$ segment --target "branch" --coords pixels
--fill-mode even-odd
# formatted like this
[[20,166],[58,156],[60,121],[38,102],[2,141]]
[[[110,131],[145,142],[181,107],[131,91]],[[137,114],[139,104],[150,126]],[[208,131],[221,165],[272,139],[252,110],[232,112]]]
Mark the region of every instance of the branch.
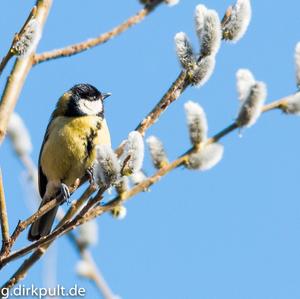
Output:
[[[13,260],[14,260],[34,250],[40,246],[49,245],[53,240],[80,225],[106,212],[111,210],[146,189],[160,180],[164,176],[176,168],[185,165],[189,158],[190,154],[191,154],[202,149],[191,148],[178,158],[161,168],[156,173],[128,191],[122,193],[122,197],[118,196],[114,199],[104,205],[96,205],[102,199],[103,190],[99,190],[98,194],[86,204],[86,205],[74,219],[70,221],[64,221],[52,232],[48,235],[37,241],[13,253],[2,260],[2,266]],[[207,140],[207,143],[212,143],[216,142],[239,127],[234,123]],[[280,108],[284,104],[286,97],[263,107],[263,113],[271,110]],[[71,219],[70,215],[76,214],[69,212],[68,219]]]
[[98,269],[96,264],[90,252],[86,249],[84,249],[81,254],[82,258],[91,266],[92,272],[90,279],[91,280],[92,280],[101,293],[104,299],[112,299],[117,297],[112,291],[108,285],[99,269]]
[[25,260],[19,268],[14,274],[0,289],[0,294],[4,293],[1,291],[4,289],[13,287],[15,285],[26,276],[26,274],[31,267],[35,264],[45,252],[46,251],[44,248],[40,247],[35,251],[35,255],[30,256],[29,258]]
[[98,268],[96,264],[90,251],[84,246],[82,244],[72,231],[67,234],[67,235],[74,246],[77,250],[82,260],[83,260],[90,265],[92,273],[87,278],[91,280],[105,299],[112,299],[116,297],[105,280],[101,272]]
[[[98,268],[94,260],[91,252],[87,248],[83,247],[78,238],[72,231],[67,234],[68,238],[83,260],[88,263],[92,270],[92,274],[89,278],[94,284],[98,288],[99,292],[104,296],[102,297],[109,299],[114,298],[114,295],[108,284],[106,282],[101,272]],[[26,220],[19,223],[14,233],[12,238],[11,245],[14,243],[19,234],[28,226],[32,219],[32,216]],[[27,170],[29,174],[33,177],[37,171],[33,163],[29,157],[21,157],[20,158]],[[96,188],[94,185],[90,185],[86,190],[85,199],[87,194],[92,195],[90,194],[96,190]],[[41,208],[51,209],[52,204],[57,205],[57,200],[53,200],[46,205],[48,207],[44,206]],[[46,211],[41,209],[35,214],[36,220]],[[79,208],[79,202],[75,202],[72,206],[72,210]],[[58,216],[57,214],[57,219],[62,220],[63,216]]]
[[[96,196],[89,201],[75,218],[71,222],[70,220],[72,216],[76,213],[79,208],[86,200],[90,195],[87,191],[81,196],[81,198],[74,203],[65,216],[51,233],[26,247],[23,248],[13,253],[7,257],[4,257],[1,261],[1,268],[11,261],[21,257],[30,252],[37,249],[21,266],[8,282],[10,282],[9,287],[16,285],[11,283],[15,280],[12,279],[19,271],[24,265],[24,263],[32,265],[43,255],[54,240],[64,232],[68,232],[76,227],[77,221],[86,213],[98,202],[102,199],[103,190],[99,190]],[[43,253],[40,253],[39,248],[43,248]],[[26,272],[22,271],[23,277],[26,275]],[[7,285],[6,284],[1,287],[3,288]],[[16,280],[16,284],[17,283],[20,280]],[[1,288],[0,291],[1,294]]]
[[[95,197],[90,199],[84,207],[78,212],[82,206],[94,191],[89,188],[83,194],[80,199],[75,202],[54,230],[48,235],[42,238],[34,243],[15,252],[6,257],[0,257],[0,267],[5,265],[9,262],[35,250],[31,256],[25,260],[19,269],[3,287],[11,287],[23,278],[34,263],[41,258],[53,241],[62,235],[70,231],[89,220],[106,212],[121,204],[125,201],[156,183],[159,179],[174,169],[182,165],[186,165],[191,154],[202,150],[201,148],[193,147],[180,157],[172,162],[167,164],[160,169],[151,177],[104,205],[100,205],[103,194],[106,190],[100,190]],[[96,38],[61,49],[36,55],[32,55],[28,58],[16,61],[9,80],[4,91],[0,105],[0,145],[3,139],[10,114],[13,110],[26,77],[32,65],[51,59],[73,55],[79,53],[97,45],[103,43],[126,30],[133,25],[144,19],[155,7],[161,4],[162,0],[152,0],[151,4],[147,4],[144,9],[135,16],[108,32]],[[175,101],[192,82],[192,79],[187,71],[182,71],[166,93],[158,103],[141,123],[135,129],[144,135],[147,129],[154,124],[171,103]],[[21,230],[17,227],[11,238],[15,241],[20,232],[42,215],[47,212],[51,205],[57,205],[57,198],[48,206],[40,210],[26,220],[22,222]],[[215,142],[222,138],[239,127],[236,122],[229,126],[208,140],[209,144]],[[282,104],[282,100],[264,107],[264,111],[279,108]],[[52,0],[37,0],[38,4],[48,2],[50,7]],[[7,115],[7,119],[2,122],[1,113]],[[121,145],[117,151],[123,150]],[[47,14],[43,17],[45,22]],[[94,281],[97,283],[96,276]],[[99,286],[102,284],[98,281]]]
[[[2,95],[0,106],[0,146],[3,141],[5,136],[5,135],[9,119],[14,109],[18,99],[26,78],[32,66],[32,60],[33,54],[26,57],[19,59],[17,59],[11,72],[7,80],[6,85],[4,91]],[[35,17],[40,25],[42,30],[48,15],[50,8],[51,8],[52,0],[37,0],[36,7],[37,5],[36,13]]]
[[8,255],[9,253],[9,246],[10,240],[9,229],[8,218],[7,214],[5,196],[1,170],[0,168],[0,218],[1,226],[2,238],[2,242],[1,255]]
[[[52,209],[57,205],[61,203],[62,197],[57,198],[52,200],[46,204],[42,206],[39,210],[27,219],[19,223],[16,228],[11,237],[10,248],[15,241],[22,231],[34,222],[48,211]],[[74,202],[64,217],[57,226],[59,227],[73,217],[78,210],[82,205],[92,194],[95,190],[95,185],[90,185],[81,196],[78,200]],[[44,241],[44,237],[38,241],[33,243],[30,245],[24,248],[12,253],[7,257],[2,257],[0,260],[0,269],[4,267],[7,263],[17,258],[21,257],[28,252],[28,247],[30,247],[30,251],[34,250],[38,246],[32,246],[43,239]],[[39,245],[45,244],[45,241],[41,244],[39,242]]]
[[[10,288],[13,286],[26,276],[28,271],[43,255],[51,244],[53,240],[60,235],[60,232],[64,230],[67,224],[71,224],[75,221],[90,209],[94,204],[98,202],[102,199],[102,195],[105,190],[100,189],[95,197],[88,202],[88,203],[74,219],[73,221],[70,221],[71,217],[74,216],[77,211],[83,204],[91,194],[87,191],[90,189],[90,192],[92,192],[92,188],[88,188],[81,197],[80,199],[75,202],[64,217],[57,226],[54,231],[47,236],[43,238],[32,244],[26,248],[22,249],[11,255],[13,259],[20,257],[25,254],[35,249],[37,250],[33,253],[30,257],[24,261],[20,267],[13,275],[10,280],[3,285],[0,289],[0,295],[1,293],[1,289],[6,288]],[[3,267],[8,261],[8,259],[4,259],[0,262]],[[68,229],[69,232],[72,229]],[[75,228],[75,226],[72,227]]]
[[162,0],[154,0],[153,3],[145,5],[146,6],[135,15],[131,17],[127,20],[109,31],[97,37],[75,44],[59,49],[54,50],[35,55],[33,59],[33,63],[34,65],[50,60],[64,57],[68,57],[82,52],[99,45],[104,43],[116,36],[122,33],[140,22],[148,15],[160,4],[164,1]]
[[10,48],[6,55],[5,55],[1,61],[0,66],[0,77],[2,73],[7,64],[14,55],[11,51],[11,48]]
[[[19,222],[16,227],[11,237],[10,244],[10,248],[11,248],[16,240],[19,236],[22,231],[23,231],[30,225],[49,211],[53,209],[55,207],[61,204],[63,200],[63,196],[60,196],[54,199],[53,199],[44,205],[36,212],[28,218],[26,220],[20,221]],[[1,255],[0,262],[0,267],[1,269],[2,257]]]
[[23,33],[25,28],[31,19],[35,16],[36,12],[36,6],[34,6],[29,15],[27,19],[19,32],[20,33],[15,34],[11,45],[7,53],[2,60],[0,64],[0,77],[3,71],[10,59],[14,56],[15,52],[14,52],[13,48],[15,44],[19,39],[19,38]]
[[188,75],[186,71],[182,71],[174,82],[162,98],[156,105],[148,114],[139,124],[136,128],[135,130],[139,131],[142,135],[144,135],[147,129],[156,122],[156,121],[160,116],[167,108],[170,104],[174,102],[176,99],[180,97],[180,96],[189,85],[190,83]]
[[[181,72],[171,86],[151,111],[147,115],[138,125],[135,130],[139,132],[143,135],[145,135],[146,130],[150,128],[158,119],[161,115],[168,107],[171,104],[180,97],[185,90],[191,83],[187,71],[181,71]],[[120,157],[123,151],[124,144],[118,147],[115,152]]]
[[[191,148],[181,156],[172,162],[166,165],[160,169],[152,176],[148,178],[130,190],[122,193],[122,197],[118,196],[103,206],[97,206],[86,214],[78,223],[77,225],[80,225],[106,212],[111,210],[129,199],[134,196],[148,188],[160,180],[164,176],[176,168],[185,165],[188,160],[190,155],[198,150],[194,148]],[[218,141],[238,128],[237,124],[233,123],[213,136],[207,140],[207,143],[214,143]],[[262,110],[264,113],[272,110],[279,109],[285,105],[287,97],[278,100],[264,106]]]
[[[92,273],[89,278],[95,285],[99,290],[100,293],[106,298],[113,298],[113,293],[110,289],[93,259],[91,252],[87,248],[82,245],[76,235],[71,231],[67,236],[74,246],[74,249],[77,250],[82,260],[89,264]],[[0,255],[0,261],[2,256],[6,256],[9,254],[12,247],[21,232],[33,222],[35,221],[50,209],[54,206],[61,204],[62,198],[58,198],[49,202],[44,206],[40,209],[33,215],[26,220],[19,222],[9,241],[6,246],[5,254]],[[37,187],[37,170],[34,164],[29,155],[20,155],[16,152],[20,160],[24,166],[32,180],[36,189]],[[57,219],[61,220],[63,218],[62,211],[61,211],[60,215],[57,215]],[[38,192],[37,188],[35,192]],[[93,186],[88,187],[92,188]]]

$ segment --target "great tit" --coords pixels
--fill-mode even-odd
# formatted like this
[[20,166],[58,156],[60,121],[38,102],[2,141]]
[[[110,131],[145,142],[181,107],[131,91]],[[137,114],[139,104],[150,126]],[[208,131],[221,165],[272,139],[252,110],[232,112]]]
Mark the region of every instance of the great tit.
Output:
[[[96,146],[99,144],[111,145],[109,130],[104,115],[103,101],[112,94],[106,93],[102,93],[93,86],[88,84],[77,84],[61,96],[53,112],[46,130],[39,157],[38,178],[39,192],[42,199],[40,207],[54,198],[61,194],[66,200],[70,195],[70,188],[89,173],[96,159]],[[31,225],[28,235],[29,241],[35,241],[50,233],[58,208],[59,207],[55,207],[40,218]]]

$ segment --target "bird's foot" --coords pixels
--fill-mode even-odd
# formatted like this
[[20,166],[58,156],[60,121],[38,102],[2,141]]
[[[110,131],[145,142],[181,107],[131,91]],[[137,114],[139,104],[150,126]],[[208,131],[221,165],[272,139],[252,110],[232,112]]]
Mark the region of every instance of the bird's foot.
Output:
[[64,200],[68,200],[66,201],[69,202],[69,199],[71,195],[68,187],[66,184],[62,183],[61,186],[61,193],[63,197]]
[[96,184],[95,183],[94,169],[95,168],[91,167],[89,168],[88,168],[86,172],[90,183],[92,185]]

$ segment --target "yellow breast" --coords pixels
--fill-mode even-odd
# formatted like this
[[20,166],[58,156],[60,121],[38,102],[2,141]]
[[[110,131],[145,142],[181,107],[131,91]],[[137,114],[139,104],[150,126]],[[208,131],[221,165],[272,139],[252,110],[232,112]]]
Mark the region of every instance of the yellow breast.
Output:
[[111,145],[110,136],[106,121],[97,116],[67,117],[59,116],[54,119],[51,124],[48,131],[49,135],[44,145],[40,162],[42,169],[48,180],[60,181],[69,186],[73,184],[77,178],[82,178],[85,174],[87,169],[92,166],[96,158],[96,153],[95,146],[98,144],[104,144]]

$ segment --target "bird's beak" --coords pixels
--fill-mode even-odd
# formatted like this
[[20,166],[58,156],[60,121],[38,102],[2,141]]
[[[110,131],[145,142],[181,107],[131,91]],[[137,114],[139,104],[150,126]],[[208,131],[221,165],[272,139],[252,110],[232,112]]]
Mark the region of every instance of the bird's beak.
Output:
[[102,93],[102,100],[104,100],[108,97],[112,95],[111,93]]

